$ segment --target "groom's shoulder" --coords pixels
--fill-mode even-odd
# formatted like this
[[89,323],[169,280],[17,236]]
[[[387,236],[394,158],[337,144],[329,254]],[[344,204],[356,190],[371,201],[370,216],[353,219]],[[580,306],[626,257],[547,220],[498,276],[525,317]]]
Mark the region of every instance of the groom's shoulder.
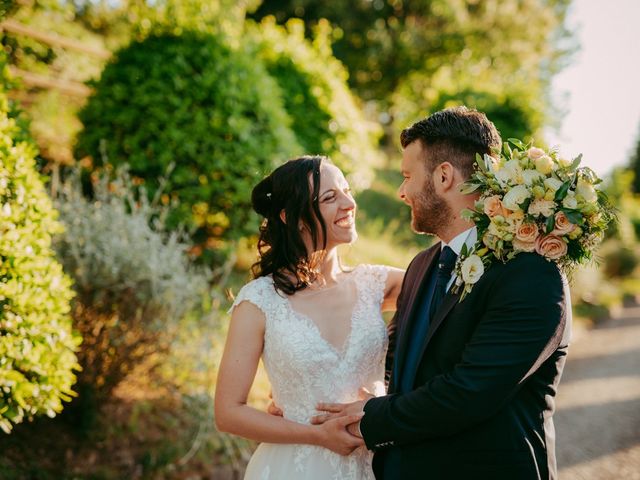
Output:
[[503,280],[517,281],[517,279],[527,282],[536,278],[538,279],[543,278],[552,283],[562,283],[562,274],[558,265],[554,262],[536,253],[530,252],[521,252],[512,259],[504,263],[497,262],[491,270],[493,271],[491,276],[498,277]]
[[433,257],[436,252],[440,247],[440,243],[439,242],[426,249],[421,251],[413,258],[408,267],[407,270],[410,270],[414,268],[418,268],[424,265],[425,262],[429,262]]

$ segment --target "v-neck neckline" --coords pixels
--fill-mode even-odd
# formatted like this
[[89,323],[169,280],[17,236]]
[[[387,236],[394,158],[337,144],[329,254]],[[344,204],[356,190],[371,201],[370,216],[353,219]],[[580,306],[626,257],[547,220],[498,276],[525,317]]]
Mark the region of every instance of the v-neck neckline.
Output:
[[353,279],[356,292],[356,299],[353,305],[349,320],[350,324],[350,328],[340,348],[335,345],[325,338],[317,324],[309,315],[299,312],[294,308],[288,295],[283,299],[286,303],[287,307],[292,315],[298,319],[303,321],[309,325],[309,326],[320,339],[337,357],[342,359],[346,357],[353,337],[355,325],[354,324],[354,320],[361,302],[361,292],[356,278]]

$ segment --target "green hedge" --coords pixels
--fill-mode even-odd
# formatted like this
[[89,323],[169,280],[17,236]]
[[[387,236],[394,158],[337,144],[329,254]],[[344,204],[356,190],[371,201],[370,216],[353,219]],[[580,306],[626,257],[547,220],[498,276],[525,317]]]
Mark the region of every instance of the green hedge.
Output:
[[373,177],[373,167],[380,163],[380,155],[377,147],[381,132],[380,126],[366,119],[356,97],[351,93],[347,84],[348,74],[344,66],[332,55],[328,32],[318,31],[314,43],[305,38],[303,21],[290,20],[285,27],[278,26],[273,17],[267,17],[260,24],[248,23],[247,29],[248,37],[247,48],[255,50],[255,55],[262,59],[271,75],[276,79],[284,94],[285,107],[293,121],[295,135],[307,154],[326,154],[348,174],[355,187],[368,186]]
[[[61,226],[56,219],[57,214],[35,169],[35,149],[32,144],[23,140],[25,133],[9,115],[10,107],[4,89],[0,93],[0,420],[0,428],[9,433],[13,426],[36,415],[45,414],[52,417],[63,409],[62,401],[69,401],[74,394],[71,389],[75,381],[74,371],[78,366],[75,354],[79,339],[72,331],[70,315],[71,283],[56,260],[51,247],[51,236],[61,231]],[[5,57],[0,57],[0,76],[6,76]],[[2,86],[7,85],[3,77]]]
[[174,164],[165,189],[179,204],[170,221],[173,226],[182,223],[195,230],[194,241],[215,260],[227,241],[257,231],[257,222],[250,212],[250,191],[256,181],[276,164],[302,152],[290,128],[290,119],[283,108],[280,89],[255,58],[227,46],[220,38],[210,34],[186,32],[181,35],[158,34],[132,44],[117,53],[103,72],[100,80],[94,83],[95,92],[79,115],[85,129],[79,135],[76,151],[78,157],[90,156],[98,166],[107,161],[116,165],[128,163],[132,174],[146,180],[151,195],[155,193],[159,178]]

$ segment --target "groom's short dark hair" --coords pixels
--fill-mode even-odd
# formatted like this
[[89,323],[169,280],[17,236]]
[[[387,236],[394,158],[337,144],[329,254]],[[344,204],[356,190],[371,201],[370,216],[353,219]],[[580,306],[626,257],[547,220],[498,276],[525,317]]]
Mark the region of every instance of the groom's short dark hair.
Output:
[[493,123],[482,112],[462,106],[439,111],[422,120],[415,123],[401,132],[400,140],[403,148],[417,140],[421,141],[424,147],[428,147],[428,154],[425,160],[425,165],[430,173],[441,163],[447,161],[459,170],[466,180],[473,174],[476,153],[483,154],[492,154],[492,148],[500,148],[501,142],[500,134]]

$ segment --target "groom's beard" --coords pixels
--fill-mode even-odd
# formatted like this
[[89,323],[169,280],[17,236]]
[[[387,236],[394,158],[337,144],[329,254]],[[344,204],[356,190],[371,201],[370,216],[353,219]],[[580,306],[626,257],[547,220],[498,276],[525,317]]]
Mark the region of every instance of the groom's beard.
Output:
[[442,197],[438,196],[433,185],[432,179],[429,175],[425,182],[422,190],[412,203],[412,229],[416,232],[437,235],[447,226],[451,218],[451,208]]

